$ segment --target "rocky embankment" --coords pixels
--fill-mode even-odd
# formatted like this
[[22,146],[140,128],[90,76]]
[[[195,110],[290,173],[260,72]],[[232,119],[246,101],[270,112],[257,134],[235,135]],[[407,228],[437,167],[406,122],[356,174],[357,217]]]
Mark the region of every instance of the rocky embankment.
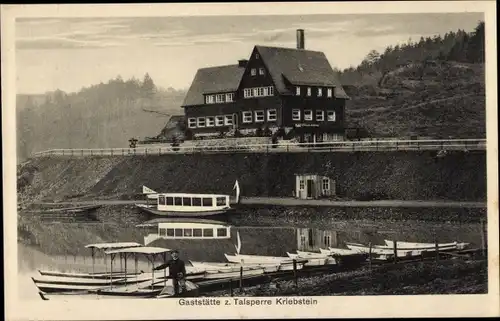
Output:
[[243,196],[291,196],[295,188],[295,173],[315,173],[335,179],[337,196],[343,199],[362,200],[426,200],[481,201],[486,200],[486,152],[451,152],[440,158],[435,152],[402,152],[368,152],[253,154],[112,156],[75,158],[65,157],[48,157],[31,160],[18,168],[18,198],[20,204],[28,204],[37,201],[64,201],[82,199],[128,199],[138,197],[143,185],[159,191],[232,193],[232,188],[235,180],[239,180]]

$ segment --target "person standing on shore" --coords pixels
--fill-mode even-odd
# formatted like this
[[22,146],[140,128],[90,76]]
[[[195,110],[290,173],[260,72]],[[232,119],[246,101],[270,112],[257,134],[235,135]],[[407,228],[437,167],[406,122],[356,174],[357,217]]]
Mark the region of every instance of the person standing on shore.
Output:
[[179,285],[181,285],[182,290],[185,290],[185,284],[186,270],[184,261],[179,258],[179,254],[178,250],[173,250],[171,253],[171,259],[164,264],[163,264],[153,269],[156,270],[160,270],[164,269],[168,267],[169,269],[169,278],[173,278],[174,291],[176,295],[180,293]]

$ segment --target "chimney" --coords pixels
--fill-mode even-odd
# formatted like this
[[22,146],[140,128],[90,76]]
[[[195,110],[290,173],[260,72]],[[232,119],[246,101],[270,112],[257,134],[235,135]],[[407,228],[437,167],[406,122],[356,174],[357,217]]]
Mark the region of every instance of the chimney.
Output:
[[238,59],[238,63],[239,67],[246,68],[248,61],[249,60],[243,59],[239,60]]
[[304,29],[297,29],[297,49],[305,49],[305,44]]

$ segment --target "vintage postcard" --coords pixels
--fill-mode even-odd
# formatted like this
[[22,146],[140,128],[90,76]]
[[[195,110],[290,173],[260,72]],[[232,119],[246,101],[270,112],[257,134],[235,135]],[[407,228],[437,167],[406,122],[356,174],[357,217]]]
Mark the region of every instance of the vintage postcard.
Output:
[[496,10],[494,1],[418,2],[134,4],[2,6],[2,87],[4,242],[6,317],[10,320],[260,318],[420,317],[499,316]]

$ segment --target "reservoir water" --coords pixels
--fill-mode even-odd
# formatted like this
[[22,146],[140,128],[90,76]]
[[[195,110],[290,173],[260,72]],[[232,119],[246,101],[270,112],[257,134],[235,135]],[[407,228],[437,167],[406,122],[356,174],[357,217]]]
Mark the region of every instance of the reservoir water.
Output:
[[[136,242],[147,245],[179,250],[181,259],[197,261],[226,262],[224,254],[234,254],[239,242],[241,254],[284,256],[297,250],[319,252],[320,248],[334,247],[346,249],[346,242],[380,245],[384,244],[384,240],[433,243],[462,242],[470,243],[470,248],[480,248],[485,238],[482,225],[477,218],[485,216],[485,209],[473,209],[461,214],[476,218],[468,222],[440,220],[436,221],[413,220],[416,209],[390,209],[390,215],[380,215],[380,218],[375,217],[380,210],[366,214],[371,209],[363,209],[364,215],[358,215],[353,219],[341,219],[346,214],[340,210],[324,210],[320,213],[287,209],[275,210],[271,213],[263,213],[264,209],[256,210],[248,210],[225,217],[205,219],[165,219],[153,220],[149,217],[137,218],[135,209],[130,209],[121,212],[136,218],[135,224],[75,223],[47,223],[33,224],[31,231],[38,239],[38,246],[18,245],[19,281],[19,292],[24,299],[38,299],[37,290],[30,277],[37,274],[39,269],[88,272],[92,272],[92,262],[89,250],[84,248],[85,244],[101,242]],[[109,259],[99,253],[95,260],[95,271],[109,271]],[[464,209],[434,209],[424,215],[448,215]],[[143,270],[150,270],[152,265],[143,259],[137,267]],[[129,269],[134,269],[134,261],[131,257],[128,265]],[[124,267],[115,262],[116,270]],[[161,264],[160,259],[154,264]]]

